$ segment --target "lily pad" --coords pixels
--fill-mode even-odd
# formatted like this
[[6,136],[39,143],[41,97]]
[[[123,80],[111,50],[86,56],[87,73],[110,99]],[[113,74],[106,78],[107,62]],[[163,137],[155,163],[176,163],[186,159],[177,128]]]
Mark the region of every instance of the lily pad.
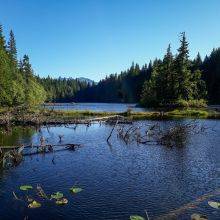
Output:
[[204,215],[196,213],[195,213],[191,215],[191,220],[208,220],[208,218]]
[[216,209],[219,209],[220,207],[220,202],[210,201],[208,201],[208,204],[212,207]]
[[20,185],[20,190],[25,191],[32,189],[34,188],[30,185],[22,185],[21,187]]
[[77,187],[74,187],[70,188],[70,191],[73,193],[78,193],[82,191],[84,189]]
[[130,215],[130,220],[144,220],[146,219],[141,216],[137,215],[132,215],[131,217]]
[[41,204],[38,202],[34,200],[33,202],[28,205],[28,208],[37,208],[41,207]]
[[52,200],[53,199],[58,199],[56,200],[63,198],[63,193],[59,192],[57,192],[51,195]]
[[58,205],[64,205],[68,203],[68,200],[65,198],[63,198],[56,201],[57,206]]

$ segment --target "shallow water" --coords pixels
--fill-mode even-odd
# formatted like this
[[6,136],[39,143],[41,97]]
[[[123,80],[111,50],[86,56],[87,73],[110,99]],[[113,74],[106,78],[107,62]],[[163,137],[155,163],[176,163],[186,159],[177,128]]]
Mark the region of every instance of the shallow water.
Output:
[[75,104],[69,103],[58,103],[55,105],[45,105],[49,108],[53,108],[56,110],[87,110],[101,112],[124,112],[130,109],[133,111],[137,112],[146,111],[146,109],[138,107],[136,107],[136,104],[132,104],[116,103],[73,103]]
[[[155,144],[145,145],[138,145],[134,143],[126,145],[123,141],[118,140],[115,133],[111,138],[111,147],[107,144],[106,139],[112,127],[105,125],[94,124],[89,127],[82,125],[78,126],[75,130],[64,126],[47,128],[43,127],[38,130],[19,128],[13,130],[12,134],[0,136],[1,145],[9,145],[21,143],[28,144],[32,143],[38,144],[41,136],[46,137],[47,141],[55,144],[59,142],[58,135],[64,135],[63,143],[80,143],[84,146],[74,151],[64,151],[43,155],[26,156],[20,166],[0,172],[0,219],[23,219],[27,216],[31,219],[114,219],[129,219],[129,215],[138,214],[144,216],[144,209],[148,212],[151,219],[169,212],[191,201],[204,194],[220,188],[220,160],[220,122],[215,120],[201,120],[197,122],[210,128],[205,133],[186,137],[186,145],[181,148],[169,148]],[[25,194],[19,190],[19,185],[30,184],[35,187],[38,183],[42,186],[46,193],[51,194],[60,190],[70,202],[65,206],[57,206],[51,201],[41,201],[43,207],[36,209],[28,209],[27,204],[13,199],[13,190],[19,196]],[[215,220],[220,219],[220,211],[209,207],[206,200],[199,207],[184,214],[180,219],[190,219],[190,214],[196,212],[202,213]],[[172,124],[185,122],[183,121],[142,121],[135,123],[148,125],[158,123],[165,129]],[[76,195],[72,195],[69,190],[75,183],[84,190]],[[220,202],[220,196],[212,198]]]

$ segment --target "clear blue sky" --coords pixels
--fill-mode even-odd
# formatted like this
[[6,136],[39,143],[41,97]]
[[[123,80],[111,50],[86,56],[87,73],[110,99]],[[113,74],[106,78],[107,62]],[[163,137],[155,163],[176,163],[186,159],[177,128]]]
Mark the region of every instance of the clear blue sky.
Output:
[[186,31],[188,39],[190,43],[190,55],[193,56],[200,50],[202,56],[211,52],[212,48],[220,46],[220,0],[163,0],[0,0],[0,24],[2,22],[6,35],[12,28],[16,36],[18,52],[20,57],[25,53],[29,55],[35,72],[41,76],[47,76],[48,74],[54,77],[87,77],[97,81],[109,74],[121,71],[128,68],[133,61],[137,62],[141,65],[156,57],[162,57],[169,43],[171,43],[174,53],[178,46],[178,36],[180,32]]

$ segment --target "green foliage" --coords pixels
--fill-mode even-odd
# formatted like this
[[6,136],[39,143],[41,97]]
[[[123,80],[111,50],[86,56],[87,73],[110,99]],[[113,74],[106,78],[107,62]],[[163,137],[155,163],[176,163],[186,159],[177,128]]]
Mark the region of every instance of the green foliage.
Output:
[[213,50],[210,55],[211,56],[206,56],[203,62],[200,66],[200,68],[202,71],[202,77],[206,83],[208,92],[208,99],[211,104],[220,104],[220,48],[216,48],[218,49],[213,49]]
[[82,191],[84,189],[77,187],[74,187],[70,188],[70,191],[73,193],[78,193]]
[[51,195],[52,200],[53,199],[58,199],[56,200],[63,198],[63,193],[59,192],[57,192]]
[[199,99],[191,100],[187,101],[182,99],[177,100],[174,104],[173,102],[173,106],[178,107],[182,107],[197,108],[203,108],[207,106],[207,102],[203,99]]
[[25,105],[30,107],[41,104],[46,98],[46,93],[43,88],[38,82],[36,78],[33,73],[33,71],[29,62],[29,58],[26,54],[18,66],[16,43],[14,35],[12,31],[10,31],[10,37],[7,46],[5,44],[5,39],[2,31],[2,27],[0,24],[0,106],[12,106]]
[[145,81],[149,79],[152,71],[152,64],[150,61],[149,66],[145,64],[142,68],[137,64],[132,63],[131,67],[127,70],[122,72],[119,74],[112,74],[99,82],[97,84],[89,85],[85,88],[81,89],[76,95],[76,101],[91,102],[125,102],[130,103],[139,101],[143,85]]
[[210,201],[208,201],[209,206],[211,206],[211,207],[216,209],[220,209],[220,202]]
[[184,106],[193,107],[198,104],[197,108],[198,107],[205,106],[205,103],[202,99],[206,97],[206,93],[205,84],[201,77],[201,72],[198,68],[192,72],[190,68],[190,62],[188,53],[188,44],[186,40],[185,33],[182,33],[180,42],[181,44],[178,53],[174,59],[171,51],[170,44],[162,62],[157,62],[157,64],[153,66],[153,72],[149,81],[147,81],[144,85],[141,101],[141,104],[145,106],[151,106],[155,107],[162,106]]
[[28,207],[29,208],[33,208],[31,209],[36,208],[42,207],[40,206],[42,205],[38,202],[34,200],[34,201],[29,204]]
[[22,185],[21,187],[20,185],[20,190],[25,191],[32,189],[34,188],[30,185]]
[[48,76],[47,78],[39,78],[38,76],[38,82],[43,86],[47,93],[47,97],[46,101],[51,102],[73,102],[75,98],[77,92],[87,87],[88,85],[88,83],[83,81],[80,81],[76,79],[74,79],[68,78],[70,79],[62,78],[54,79]]
[[170,44],[163,59],[163,60],[156,59],[152,62],[140,68],[138,64],[133,63],[129,69],[118,74],[112,74],[96,84],[90,85],[78,91],[75,96],[75,101],[94,102],[139,102],[144,106],[152,107],[165,106],[182,106],[181,103],[184,99],[184,106],[196,106],[196,102],[200,108],[202,99],[208,99],[208,102],[215,104],[220,103],[220,48],[214,49],[210,56],[207,56],[203,62],[200,55],[199,52],[194,60],[189,59],[188,43],[186,39],[185,33],[181,33],[180,46],[176,56],[172,56]]
[[205,118],[209,116],[209,113],[208,112],[204,110],[190,109],[186,108],[188,109],[181,109],[183,110],[177,109],[176,109],[167,113],[169,117],[170,116],[174,116],[179,117],[177,116],[183,117],[187,116],[194,117],[198,117]]
[[141,216],[137,215],[132,215],[134,216],[130,216],[130,220],[144,220],[146,219]]
[[65,198],[64,198],[57,200],[55,203],[58,205],[64,205],[68,203],[68,200]]

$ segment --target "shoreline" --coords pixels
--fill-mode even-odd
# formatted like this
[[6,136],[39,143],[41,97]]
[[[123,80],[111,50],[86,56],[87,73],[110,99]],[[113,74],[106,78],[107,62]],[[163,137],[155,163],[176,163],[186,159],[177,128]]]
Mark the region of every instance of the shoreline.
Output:
[[60,110],[42,109],[38,108],[36,109],[23,112],[17,111],[14,109],[4,108],[0,108],[0,126],[23,125],[32,125],[36,126],[41,125],[50,125],[73,124],[89,124],[92,122],[96,122],[105,121],[109,119],[115,119],[119,117],[123,117],[126,121],[149,120],[155,120],[178,119],[182,119],[186,118],[193,119],[220,119],[220,112],[212,110],[202,109],[177,109],[170,111],[163,111],[159,110],[144,112],[134,112],[130,111],[122,112],[101,112],[82,110]]

